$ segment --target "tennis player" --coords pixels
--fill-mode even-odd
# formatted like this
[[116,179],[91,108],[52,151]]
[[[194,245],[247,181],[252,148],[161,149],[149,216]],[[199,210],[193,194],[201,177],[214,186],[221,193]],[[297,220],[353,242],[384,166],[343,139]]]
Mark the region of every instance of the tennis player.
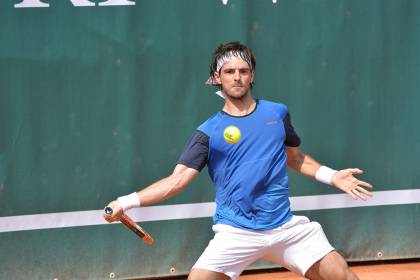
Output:
[[172,174],[135,193],[120,197],[108,205],[114,209],[113,217],[104,217],[110,222],[116,221],[122,212],[134,207],[151,205],[174,196],[183,190],[199,173],[206,164],[216,191],[216,210],[213,228],[215,235],[192,269],[188,279],[193,280],[203,279],[207,280],[236,279],[248,265],[259,259],[266,259],[278,264],[307,278],[315,280],[353,280],[358,278],[349,268],[342,256],[330,245],[319,223],[311,221],[306,217],[293,215],[290,208],[287,166],[300,173],[344,191],[354,199],[366,200],[370,195],[371,184],[357,179],[353,175],[364,173],[359,168],[351,168],[337,171],[321,164],[299,149],[301,141],[292,125],[288,108],[283,104],[253,98],[251,93],[255,72],[256,61],[252,50],[238,42],[230,42],[219,46],[214,53],[207,84],[216,85],[220,90],[216,93],[224,98],[225,102],[222,110],[216,113],[196,129],[180,157]]

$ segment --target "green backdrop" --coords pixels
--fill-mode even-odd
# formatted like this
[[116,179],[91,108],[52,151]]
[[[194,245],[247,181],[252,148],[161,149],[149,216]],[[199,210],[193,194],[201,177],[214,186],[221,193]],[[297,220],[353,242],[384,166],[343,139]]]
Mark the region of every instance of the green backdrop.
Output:
[[[225,5],[219,0],[136,0],[135,5],[78,7],[69,0],[53,1],[46,8],[14,8],[20,0],[0,2],[0,217],[101,209],[108,201],[147,185],[169,174],[190,135],[198,125],[222,106],[222,100],[213,94],[216,89],[203,85],[207,78],[211,54],[219,43],[238,39],[253,48],[258,60],[254,96],[288,104],[297,131],[303,140],[302,149],[327,165],[337,168],[358,166],[368,172],[360,178],[373,182],[376,191],[419,188],[420,120],[417,108],[420,101],[420,2],[415,0],[282,0],[277,2],[258,0],[245,1],[231,0]],[[118,224],[0,233],[0,279],[108,279],[111,271],[119,278],[169,274],[172,266],[178,275],[186,273],[212,237],[210,218],[146,222],[145,227],[155,236],[156,244],[150,248]],[[380,250],[387,259],[420,257],[420,240],[419,204],[306,211],[299,212],[321,223],[334,246],[349,260],[376,260]],[[203,173],[183,194],[161,204],[195,203],[212,201],[214,193],[207,172]],[[291,173],[291,192],[293,196],[340,193],[333,189]],[[254,268],[271,266],[263,262],[255,264]]]

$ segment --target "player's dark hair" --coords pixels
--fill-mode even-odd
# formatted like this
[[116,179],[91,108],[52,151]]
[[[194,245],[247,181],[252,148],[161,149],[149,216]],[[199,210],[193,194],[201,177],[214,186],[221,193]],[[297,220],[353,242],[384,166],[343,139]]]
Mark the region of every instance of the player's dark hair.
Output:
[[255,71],[256,65],[256,59],[251,49],[237,41],[232,41],[234,42],[223,43],[219,45],[216,49],[213,54],[212,61],[210,67],[210,75],[212,78],[214,74],[217,70],[217,63],[220,58],[226,54],[230,52],[234,52],[243,53],[250,58],[251,63],[252,71]]

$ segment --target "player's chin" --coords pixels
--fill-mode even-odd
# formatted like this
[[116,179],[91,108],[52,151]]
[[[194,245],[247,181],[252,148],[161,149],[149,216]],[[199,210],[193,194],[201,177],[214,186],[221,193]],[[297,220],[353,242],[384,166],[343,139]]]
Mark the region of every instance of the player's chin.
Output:
[[239,91],[232,91],[227,93],[228,96],[233,99],[241,99],[245,97],[247,93],[247,91],[242,91],[243,90]]

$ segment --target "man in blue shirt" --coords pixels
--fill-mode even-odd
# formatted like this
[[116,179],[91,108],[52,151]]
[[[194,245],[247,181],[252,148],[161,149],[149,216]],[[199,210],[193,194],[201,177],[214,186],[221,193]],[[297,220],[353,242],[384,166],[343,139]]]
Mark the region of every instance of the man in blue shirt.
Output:
[[285,105],[264,100],[257,100],[252,97],[251,90],[255,73],[255,58],[251,50],[237,41],[218,46],[214,54],[208,83],[219,87],[217,94],[225,99],[225,103],[221,111],[217,112],[197,128],[179,159],[172,174],[138,192],[120,197],[108,205],[114,209],[112,217],[104,217],[110,222],[116,221],[124,211],[134,207],[151,205],[171,197],[182,191],[199,173],[206,164],[216,190],[216,212],[213,219],[215,235],[191,271],[188,279],[236,279],[247,266],[258,259],[268,259],[310,279],[336,280],[359,279],[348,267],[345,261],[329,243],[320,225],[316,222],[311,222],[306,217],[293,215],[290,210],[287,166],[302,174],[338,188],[347,193],[354,199],[366,199],[372,194],[365,188],[373,188],[370,184],[357,179],[352,175],[364,173],[359,169],[353,168],[337,171],[322,165],[299,149],[300,140],[291,123],[290,113]]

